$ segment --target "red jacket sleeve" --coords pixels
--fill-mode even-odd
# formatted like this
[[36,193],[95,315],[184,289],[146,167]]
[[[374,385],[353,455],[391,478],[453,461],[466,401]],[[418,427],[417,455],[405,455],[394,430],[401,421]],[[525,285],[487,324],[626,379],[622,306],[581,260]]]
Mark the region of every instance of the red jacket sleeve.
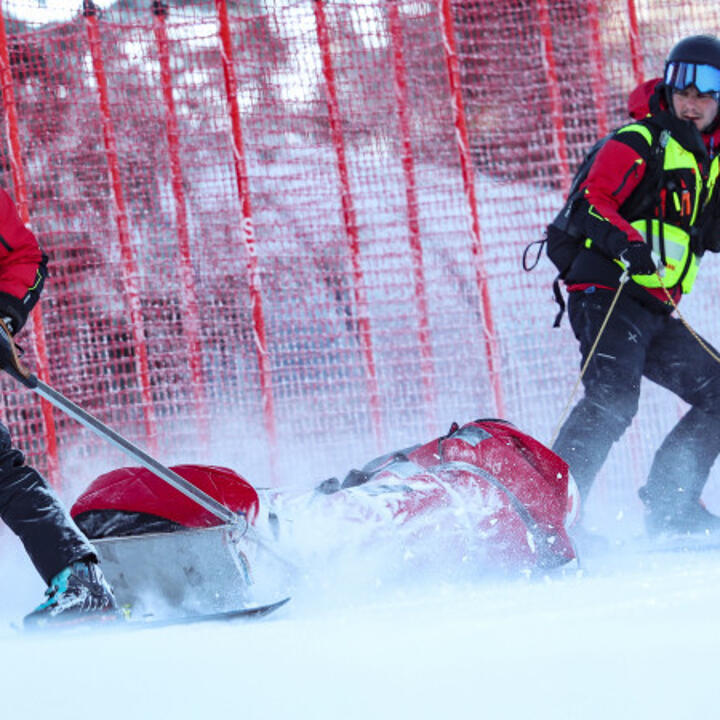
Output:
[[5,294],[18,299],[24,298],[30,288],[36,284],[38,269],[44,258],[35,235],[22,223],[12,198],[5,190],[0,189],[0,295]]
[[[605,221],[621,232],[628,242],[644,242],[643,237],[618,213],[619,209],[641,182],[647,166],[646,161],[636,150],[618,139],[612,138],[601,147],[590,169],[587,179],[583,185],[584,197],[590,207],[588,211],[596,220]],[[600,248],[612,256],[617,256],[617,246],[620,233],[609,234],[614,239],[613,246]]]

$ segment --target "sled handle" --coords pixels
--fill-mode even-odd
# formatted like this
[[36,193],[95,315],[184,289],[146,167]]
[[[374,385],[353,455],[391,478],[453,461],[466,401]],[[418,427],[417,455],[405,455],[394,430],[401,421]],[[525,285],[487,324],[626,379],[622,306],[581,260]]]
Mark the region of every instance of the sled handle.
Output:
[[0,367],[25,386],[102,438],[113,444],[141,465],[221,520],[225,523],[237,525],[243,520],[247,529],[247,520],[244,514],[240,516],[169,468],[164,466],[145,452],[60,393],[39,379],[24,366],[20,361],[16,345],[4,322],[0,318]]

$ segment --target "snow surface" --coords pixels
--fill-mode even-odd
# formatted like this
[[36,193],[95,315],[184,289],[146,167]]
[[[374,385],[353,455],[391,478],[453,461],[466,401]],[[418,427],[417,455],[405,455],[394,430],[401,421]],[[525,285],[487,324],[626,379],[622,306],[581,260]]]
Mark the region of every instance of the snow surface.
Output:
[[406,578],[402,585],[372,574],[359,578],[353,568],[317,564],[290,604],[267,619],[235,624],[219,623],[133,631],[24,635],[10,626],[41,598],[43,587],[14,538],[4,532],[0,570],[5,590],[0,597],[0,685],[2,689],[2,718],[194,718],[306,718],[310,719],[431,718],[717,718],[716,662],[720,656],[720,551],[690,554],[637,552],[630,548],[587,561],[584,570],[573,569],[558,577],[512,577],[440,582],[431,577]]

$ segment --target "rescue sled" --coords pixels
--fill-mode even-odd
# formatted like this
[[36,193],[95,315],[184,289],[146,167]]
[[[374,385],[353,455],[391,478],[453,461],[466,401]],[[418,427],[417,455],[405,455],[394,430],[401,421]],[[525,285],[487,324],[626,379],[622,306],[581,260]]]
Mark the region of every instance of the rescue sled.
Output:
[[[261,598],[250,570],[253,556],[266,555],[259,564],[267,574],[270,569],[288,566],[271,562],[273,557],[256,533],[251,532],[251,523],[257,513],[257,493],[230,470],[181,468],[191,479],[165,466],[41,380],[22,364],[15,342],[5,323],[0,318],[0,368],[26,387],[131,457],[142,467],[112,472],[98,478],[76,503],[73,512],[99,546],[97,551],[105,562],[105,574],[117,590],[117,601],[133,616],[200,618],[204,616],[260,616],[283,605],[288,597]],[[162,504],[163,513],[152,515]]]
[[[455,423],[446,436],[374,459],[360,470],[351,470],[342,483],[333,478],[299,495],[286,495],[279,489],[263,497],[263,511],[256,490],[233,470],[214,466],[182,465],[169,469],[243,519],[241,524],[229,525],[146,468],[131,467],[118,469],[96,478],[71,508],[71,515],[97,549],[120,603],[132,608],[135,616],[221,612],[286,595],[295,582],[294,569],[281,555],[290,556],[303,569],[318,561],[317,547],[311,547],[311,535],[331,556],[341,550],[354,574],[363,574],[362,561],[371,551],[382,555],[384,569],[396,577],[413,570],[476,568],[479,575],[492,571],[549,571],[571,562],[576,556],[567,530],[578,504],[566,464],[550,450],[509,423],[498,420],[478,420],[459,426]],[[257,525],[268,529],[270,516],[277,519],[278,536],[262,536]],[[298,548],[304,548],[308,557],[297,556]]]
[[70,509],[71,516],[97,549],[106,576],[114,589],[119,605],[129,608],[133,617],[159,616],[168,617],[227,612],[277,601],[287,587],[289,566],[260,539],[253,526],[258,514],[258,494],[252,486],[232,470],[216,466],[180,465],[169,469],[237,515],[240,522],[226,523],[146,468],[128,467],[114,470],[95,479]]
[[[0,366],[27,387],[135,459],[142,467],[117,469],[96,479],[70,510],[73,518],[95,543],[120,604],[128,606],[134,614],[190,616],[263,606],[279,607],[293,569],[254,528],[259,502],[255,489],[230,469],[193,465],[165,467],[22,367],[10,334],[0,320]],[[443,564],[487,561],[500,567],[553,569],[573,560],[576,552],[566,531],[577,509],[577,495],[566,463],[544,446],[503,420],[477,420],[461,427],[454,423],[449,433],[428,443],[388,454],[349,474],[342,483],[333,478],[309,493],[309,501],[323,510],[310,519],[313,525],[320,524],[322,541],[337,539],[323,524],[332,514],[367,528],[383,542],[398,539],[401,556],[423,557],[418,543],[429,538],[435,560]],[[267,525],[279,528],[271,513]]]

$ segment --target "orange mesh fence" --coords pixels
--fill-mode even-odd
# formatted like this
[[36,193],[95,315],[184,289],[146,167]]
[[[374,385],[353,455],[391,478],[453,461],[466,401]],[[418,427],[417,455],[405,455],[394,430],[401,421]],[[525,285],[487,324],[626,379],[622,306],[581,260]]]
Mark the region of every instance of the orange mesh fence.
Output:
[[[260,484],[317,479],[381,452],[439,435],[454,420],[500,415],[548,442],[580,368],[569,327],[553,331],[552,266],[545,258],[530,275],[520,268],[523,248],[542,236],[585,149],[626,118],[626,97],[639,81],[659,75],[671,44],[685,35],[717,29],[720,15],[715,2],[522,0],[274,0],[264,3],[219,0],[88,2],[67,11],[35,8],[39,3],[4,0],[6,39],[0,54],[7,135],[0,159],[3,184],[21,204],[24,183],[29,220],[50,257],[51,277],[30,332],[25,332],[26,360],[53,386],[166,462],[225,462]],[[31,461],[69,487],[125,460],[7,379],[2,381],[5,421]],[[675,400],[648,388],[638,420],[607,466],[601,488],[621,507],[646,472],[653,449],[682,410]],[[708,272],[686,304],[688,318],[712,337],[709,311],[719,294]]]

